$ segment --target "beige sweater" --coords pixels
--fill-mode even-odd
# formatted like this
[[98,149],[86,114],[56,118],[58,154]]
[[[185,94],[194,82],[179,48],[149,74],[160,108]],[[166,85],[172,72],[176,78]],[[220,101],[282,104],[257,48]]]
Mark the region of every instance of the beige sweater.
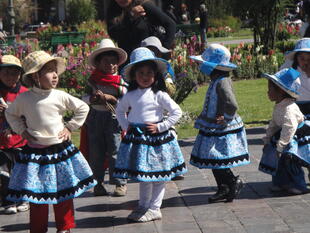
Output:
[[[87,116],[89,109],[88,105],[79,99],[65,92],[56,89],[44,90],[35,87],[31,90],[20,94],[5,112],[6,118],[11,127],[16,133],[21,134],[26,130],[38,140],[30,143],[33,143],[43,145],[51,145],[63,142],[58,138],[58,134],[63,130],[65,126],[72,131],[77,129],[82,126]],[[73,111],[74,117],[68,122],[64,123],[63,118],[64,115],[67,110]]]
[[269,143],[272,136],[279,130],[281,130],[280,137],[277,144],[277,151],[282,152],[283,150],[289,143],[292,139],[297,129],[299,124],[304,121],[304,116],[297,105],[295,103],[295,99],[290,98],[286,98],[274,106],[273,115],[266,132],[266,137],[263,138],[265,144]]

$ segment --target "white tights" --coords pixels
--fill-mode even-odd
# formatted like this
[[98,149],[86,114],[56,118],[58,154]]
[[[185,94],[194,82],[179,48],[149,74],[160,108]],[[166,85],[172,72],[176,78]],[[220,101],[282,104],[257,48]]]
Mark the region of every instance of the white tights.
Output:
[[164,195],[165,191],[165,182],[141,182],[140,185],[140,193],[139,206],[145,208],[149,208],[153,210],[155,210],[160,209]]

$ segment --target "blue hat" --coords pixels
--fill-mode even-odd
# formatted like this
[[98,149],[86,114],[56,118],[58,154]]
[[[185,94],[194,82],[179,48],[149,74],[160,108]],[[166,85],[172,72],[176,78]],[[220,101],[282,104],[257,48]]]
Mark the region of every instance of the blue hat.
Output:
[[190,56],[190,58],[195,60],[201,63],[203,63],[203,66],[206,66],[212,69],[216,69],[224,71],[230,71],[237,68],[236,64],[230,63],[231,54],[229,50],[224,46],[219,44],[210,44],[208,48],[206,48],[202,55],[196,56]]
[[158,72],[162,74],[162,75],[166,74],[169,69],[171,69],[170,66],[169,62],[164,59],[158,58],[155,55],[152,51],[147,48],[143,47],[140,47],[134,50],[133,50],[130,56],[130,63],[123,68],[122,72],[121,72],[124,78],[125,79],[129,81],[131,79],[130,74],[130,72],[133,66],[141,62],[148,61],[152,61],[156,63],[157,65]]
[[310,52],[310,38],[304,38],[299,40],[298,40],[295,45],[294,50],[290,51],[285,54],[285,56],[287,59],[294,60],[294,57],[297,52]]
[[298,98],[299,94],[299,88],[301,87],[300,78],[299,79],[300,74],[298,71],[292,68],[286,68],[277,72],[276,74],[272,75],[265,73],[264,72],[263,76],[270,80],[287,93],[294,98]]

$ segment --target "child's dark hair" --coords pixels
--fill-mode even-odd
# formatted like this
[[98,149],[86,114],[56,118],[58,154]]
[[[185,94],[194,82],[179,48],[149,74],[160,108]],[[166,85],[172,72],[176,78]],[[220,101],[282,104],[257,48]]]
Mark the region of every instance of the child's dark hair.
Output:
[[101,62],[99,61],[103,58],[101,57],[108,56],[112,56],[117,57],[117,58],[119,62],[119,57],[118,53],[112,50],[108,50],[110,51],[106,51],[99,54],[95,57],[95,64],[99,62]]
[[164,79],[163,74],[161,74],[158,72],[158,68],[156,63],[154,61],[148,60],[146,61],[140,62],[133,66],[129,74],[130,79],[129,83],[128,92],[131,91],[136,90],[139,86],[134,77],[137,70],[138,69],[143,66],[150,66],[153,71],[154,71],[155,75],[155,80],[153,84],[151,86],[152,91],[155,93],[159,92],[157,91],[162,91],[166,92],[167,90]]
[[225,77],[229,77],[230,73],[229,71],[224,71],[216,69],[215,69],[211,72],[210,76],[215,76],[219,77],[217,76]]
[[272,85],[276,90],[280,90],[283,94],[283,97],[286,98],[291,98],[296,99],[294,97],[290,95],[282,89],[272,81],[270,80],[268,80],[271,86]]

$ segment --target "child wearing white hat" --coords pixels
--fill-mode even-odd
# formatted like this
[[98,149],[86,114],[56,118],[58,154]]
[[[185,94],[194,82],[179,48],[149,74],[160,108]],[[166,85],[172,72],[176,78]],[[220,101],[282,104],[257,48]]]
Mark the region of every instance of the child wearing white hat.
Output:
[[[55,214],[57,233],[69,233],[71,228],[75,228],[73,199],[96,185],[96,181],[93,177],[92,171],[84,157],[70,140],[72,131],[81,127],[87,116],[89,108],[84,102],[60,90],[56,90],[60,75],[65,71],[66,67],[62,58],[54,57],[43,51],[37,51],[29,54],[23,61],[24,74],[23,78],[24,82],[32,86],[31,90],[20,94],[4,113],[13,131],[19,134],[28,141],[16,158],[16,162],[10,180],[7,199],[13,201],[30,201],[30,233],[47,232],[48,224],[48,204],[53,204]],[[73,117],[65,123],[63,117],[66,111],[73,111]]]
[[238,67],[234,64],[230,63],[231,54],[227,48],[219,44],[211,44],[205,50],[202,55],[189,57],[200,63],[200,71],[211,77],[211,82],[207,91],[204,106],[202,111],[195,123],[195,127],[199,130],[191,155],[190,163],[199,168],[205,168],[212,169],[218,188],[217,193],[209,198],[209,203],[220,201],[232,202],[238,195],[243,185],[243,183],[239,176],[235,176],[230,168],[249,164],[249,156],[245,130],[242,120],[237,113],[238,105],[233,91],[229,72]]
[[301,194],[309,191],[306,184],[303,171],[302,166],[309,166],[310,162],[309,154],[310,146],[309,140],[310,132],[309,122],[305,121],[304,116],[295,102],[299,95],[300,83],[300,73],[296,70],[292,68],[285,68],[273,75],[267,74],[263,75],[269,80],[268,85],[268,95],[270,100],[276,103],[274,107],[273,115],[266,132],[266,136],[263,138],[264,142],[263,154],[259,166],[259,170],[272,175],[272,184],[271,191],[280,191],[284,190],[291,194]]
[[[139,222],[144,222],[161,219],[162,215],[160,209],[165,191],[165,182],[170,180],[176,176],[182,175],[187,171],[182,153],[175,137],[175,132],[171,127],[178,121],[182,114],[180,107],[176,104],[166,92],[164,76],[170,65],[166,60],[155,57],[154,53],[146,48],[141,47],[134,50],[131,54],[130,59],[130,63],[124,67],[123,74],[125,78],[129,81],[129,87],[127,92],[117,105],[116,116],[123,130],[127,130],[127,133],[122,140],[118,154],[114,172],[115,176],[121,178],[130,178],[140,182],[140,192],[139,205],[127,218]],[[166,120],[164,114],[166,110],[169,114]]]
[[94,195],[98,196],[107,195],[109,194],[103,184],[106,170],[103,165],[107,160],[109,165],[110,183],[116,185],[113,195],[116,196],[125,196],[127,191],[127,180],[113,177],[115,162],[121,138],[121,129],[115,116],[115,108],[119,98],[123,96],[127,90],[127,84],[118,73],[119,66],[126,62],[127,58],[127,53],[122,49],[116,47],[111,39],[103,39],[100,43],[99,48],[92,52],[88,59],[91,66],[95,68],[88,80],[91,91],[89,100],[90,104],[90,112],[86,122],[89,149],[88,147],[90,165],[98,182],[94,189]]
[[9,126],[5,118],[4,113],[8,106],[14,101],[15,101],[16,97],[27,90],[20,82],[20,78],[23,71],[22,66],[20,60],[16,57],[12,55],[3,55],[0,59],[0,173],[1,187],[2,205],[4,208],[4,214],[15,214],[18,212],[27,211],[29,208],[29,204],[26,202],[21,202],[17,203],[6,200],[7,193],[8,189],[9,179],[14,165],[15,157],[22,146],[23,146],[28,142],[19,135],[13,132]]

